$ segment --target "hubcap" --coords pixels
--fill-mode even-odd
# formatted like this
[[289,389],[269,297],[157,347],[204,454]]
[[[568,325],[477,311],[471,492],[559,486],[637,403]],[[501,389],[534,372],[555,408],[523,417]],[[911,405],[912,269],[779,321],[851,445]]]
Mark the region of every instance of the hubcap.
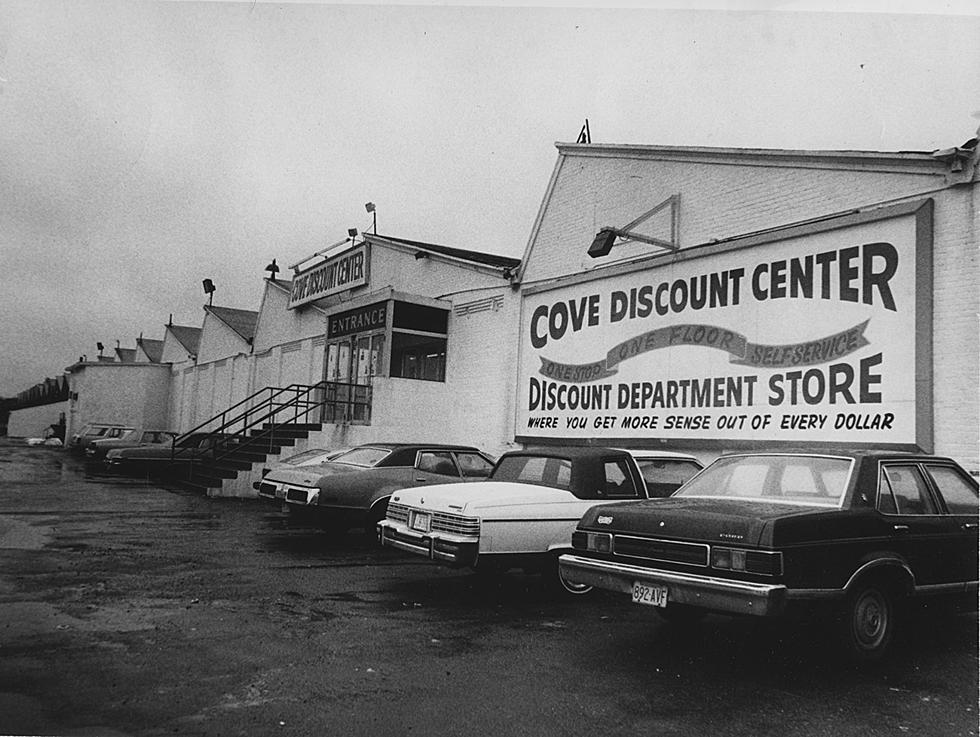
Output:
[[854,628],[858,640],[863,647],[872,649],[880,645],[886,634],[888,623],[888,616],[887,603],[879,592],[872,590],[863,594],[856,604],[854,612]]

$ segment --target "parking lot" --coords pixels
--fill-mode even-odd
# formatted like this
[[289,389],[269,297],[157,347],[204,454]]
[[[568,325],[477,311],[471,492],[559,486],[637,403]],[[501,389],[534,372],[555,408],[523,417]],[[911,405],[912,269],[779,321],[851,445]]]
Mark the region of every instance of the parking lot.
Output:
[[603,591],[583,597],[560,598],[533,576],[515,573],[489,582],[381,547],[360,531],[335,540],[316,530],[292,527],[276,509],[256,501],[210,498],[141,481],[87,475],[81,462],[59,449],[7,445],[0,450],[0,733],[80,735],[569,735],[975,735],[977,731],[978,645],[976,614],[916,623],[887,662],[862,670],[840,661],[817,630],[711,616],[690,632],[666,625],[650,610]]

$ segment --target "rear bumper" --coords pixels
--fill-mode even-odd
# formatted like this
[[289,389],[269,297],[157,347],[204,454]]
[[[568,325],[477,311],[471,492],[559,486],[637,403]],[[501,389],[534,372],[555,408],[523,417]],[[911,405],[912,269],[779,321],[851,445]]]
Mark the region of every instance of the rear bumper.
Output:
[[569,581],[629,594],[636,583],[663,586],[668,590],[667,603],[688,605],[724,613],[770,617],[784,614],[787,600],[787,587],[780,585],[737,581],[707,576],[674,572],[566,554],[559,557],[560,572]]
[[442,562],[452,567],[465,567],[474,565],[478,554],[479,545],[478,541],[441,535],[437,533],[424,534],[411,531],[405,527],[386,520],[379,523],[377,527],[379,542],[384,546],[391,547]]

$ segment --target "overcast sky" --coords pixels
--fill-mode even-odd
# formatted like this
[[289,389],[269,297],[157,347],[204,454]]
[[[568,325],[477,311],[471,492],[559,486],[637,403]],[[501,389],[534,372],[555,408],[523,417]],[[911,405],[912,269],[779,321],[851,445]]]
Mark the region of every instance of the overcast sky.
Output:
[[94,359],[97,342],[134,348],[136,337],[161,338],[170,313],[178,324],[201,326],[205,276],[216,283],[215,305],[258,310],[266,264],[274,257],[283,268],[371,223],[363,203],[375,202],[381,234],[521,257],[557,157],[554,142],[573,142],[588,117],[594,143],[780,148],[930,151],[960,144],[975,134],[980,118],[980,20],[968,3],[887,3],[887,8],[932,11],[932,15],[810,12],[827,4],[727,2],[715,6],[753,10],[558,7],[243,3],[45,2],[0,3],[0,244],[5,284],[0,294],[0,396],[10,396],[62,371],[82,354]]

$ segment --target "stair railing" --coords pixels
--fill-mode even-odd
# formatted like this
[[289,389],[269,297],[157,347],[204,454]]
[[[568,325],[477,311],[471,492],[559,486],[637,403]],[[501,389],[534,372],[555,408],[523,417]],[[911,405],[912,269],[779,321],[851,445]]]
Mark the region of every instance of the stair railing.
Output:
[[[293,384],[287,387],[265,387],[174,439],[171,450],[171,461],[189,459],[191,476],[195,463],[205,460],[197,447],[182,446],[182,441],[211,427],[204,442],[211,454],[210,460],[219,461],[243,449],[250,449],[270,451],[276,444],[277,430],[280,426],[299,423],[301,419],[310,420],[310,424],[329,422],[370,421],[372,386],[328,381],[322,381],[312,385]],[[249,431],[264,424],[271,424],[268,430],[248,435]]]

